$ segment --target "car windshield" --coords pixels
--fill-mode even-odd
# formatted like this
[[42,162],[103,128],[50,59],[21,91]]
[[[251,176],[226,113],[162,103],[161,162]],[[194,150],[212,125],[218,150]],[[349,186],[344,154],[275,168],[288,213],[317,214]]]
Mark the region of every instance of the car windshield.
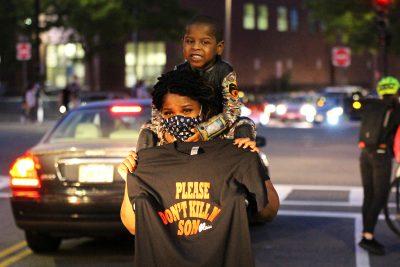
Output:
[[96,141],[103,140],[126,139],[138,138],[140,127],[150,119],[151,111],[150,107],[139,107],[139,110],[127,111],[125,110],[113,111],[108,107],[103,108],[76,110],[68,114],[56,128],[46,142],[55,143],[73,141]]

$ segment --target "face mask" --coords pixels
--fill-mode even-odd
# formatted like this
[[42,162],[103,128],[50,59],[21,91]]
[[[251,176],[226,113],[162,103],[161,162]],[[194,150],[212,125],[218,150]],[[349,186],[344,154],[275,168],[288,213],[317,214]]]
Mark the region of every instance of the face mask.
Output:
[[195,127],[202,122],[202,120],[200,116],[194,118],[177,115],[166,119],[162,119],[162,123],[166,130],[178,140],[184,141],[190,137],[194,134],[190,130]]

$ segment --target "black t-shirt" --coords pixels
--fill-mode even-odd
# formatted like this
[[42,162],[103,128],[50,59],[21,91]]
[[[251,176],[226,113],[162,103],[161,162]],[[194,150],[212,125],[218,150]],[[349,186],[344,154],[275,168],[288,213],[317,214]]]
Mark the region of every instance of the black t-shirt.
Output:
[[267,174],[258,154],[234,146],[231,140],[211,140],[213,141],[190,143],[175,143],[141,150],[138,154],[138,165],[134,174],[127,177],[129,199],[134,205],[136,217],[135,266],[254,266],[251,247],[245,201],[245,197],[251,195],[255,201],[258,212],[267,205],[267,193],[265,188],[264,179]]

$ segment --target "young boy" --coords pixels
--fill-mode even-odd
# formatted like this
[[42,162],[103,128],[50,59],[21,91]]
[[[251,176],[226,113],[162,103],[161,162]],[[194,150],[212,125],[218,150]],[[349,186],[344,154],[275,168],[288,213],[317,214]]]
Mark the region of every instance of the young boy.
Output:
[[[185,60],[183,64],[176,66],[176,70],[190,70],[196,72],[209,81],[216,91],[216,95],[220,98],[220,107],[221,113],[193,129],[194,135],[185,141],[190,142],[202,140],[204,141],[209,140],[223,133],[223,138],[234,139],[233,125],[237,126],[242,125],[246,127],[244,136],[239,137],[247,137],[254,141],[256,135],[254,122],[247,118],[242,118],[238,120],[241,110],[241,103],[238,96],[239,91],[237,86],[236,75],[231,66],[227,63],[222,61],[221,57],[224,47],[224,42],[222,38],[222,30],[213,18],[206,16],[197,16],[190,21],[186,26],[186,30],[182,41],[183,53]],[[160,126],[160,116],[158,112],[154,110],[151,124],[147,124],[143,128],[152,130],[157,133],[161,145],[165,139],[164,131]]]

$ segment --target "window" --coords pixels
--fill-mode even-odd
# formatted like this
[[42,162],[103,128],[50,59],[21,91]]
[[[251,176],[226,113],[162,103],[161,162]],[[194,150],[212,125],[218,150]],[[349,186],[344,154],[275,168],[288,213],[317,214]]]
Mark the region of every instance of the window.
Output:
[[84,55],[84,51],[82,45],[78,43],[68,43],[66,44],[50,44],[46,46],[46,85],[50,87],[58,88],[62,88],[66,86],[68,82],[68,78],[74,75],[78,77],[81,84],[83,83],[85,72],[85,67],[83,61]]
[[267,5],[259,5],[258,8],[257,28],[260,30],[267,30],[269,26],[268,15],[268,9]]
[[129,43],[126,45],[125,64],[125,84],[127,87],[131,87],[135,85],[138,80],[144,80],[146,84],[151,84],[155,82],[158,76],[160,76],[165,66],[166,62],[166,46],[164,42],[139,42],[138,44],[134,43]]
[[290,27],[293,32],[297,31],[299,27],[299,17],[298,12],[296,8],[292,8],[290,12]]
[[277,30],[280,32],[284,32],[288,30],[288,19],[287,8],[282,6],[279,6],[277,9]]
[[243,28],[248,30],[256,28],[255,27],[255,8],[254,4],[250,3],[248,3],[244,5],[243,18]]

